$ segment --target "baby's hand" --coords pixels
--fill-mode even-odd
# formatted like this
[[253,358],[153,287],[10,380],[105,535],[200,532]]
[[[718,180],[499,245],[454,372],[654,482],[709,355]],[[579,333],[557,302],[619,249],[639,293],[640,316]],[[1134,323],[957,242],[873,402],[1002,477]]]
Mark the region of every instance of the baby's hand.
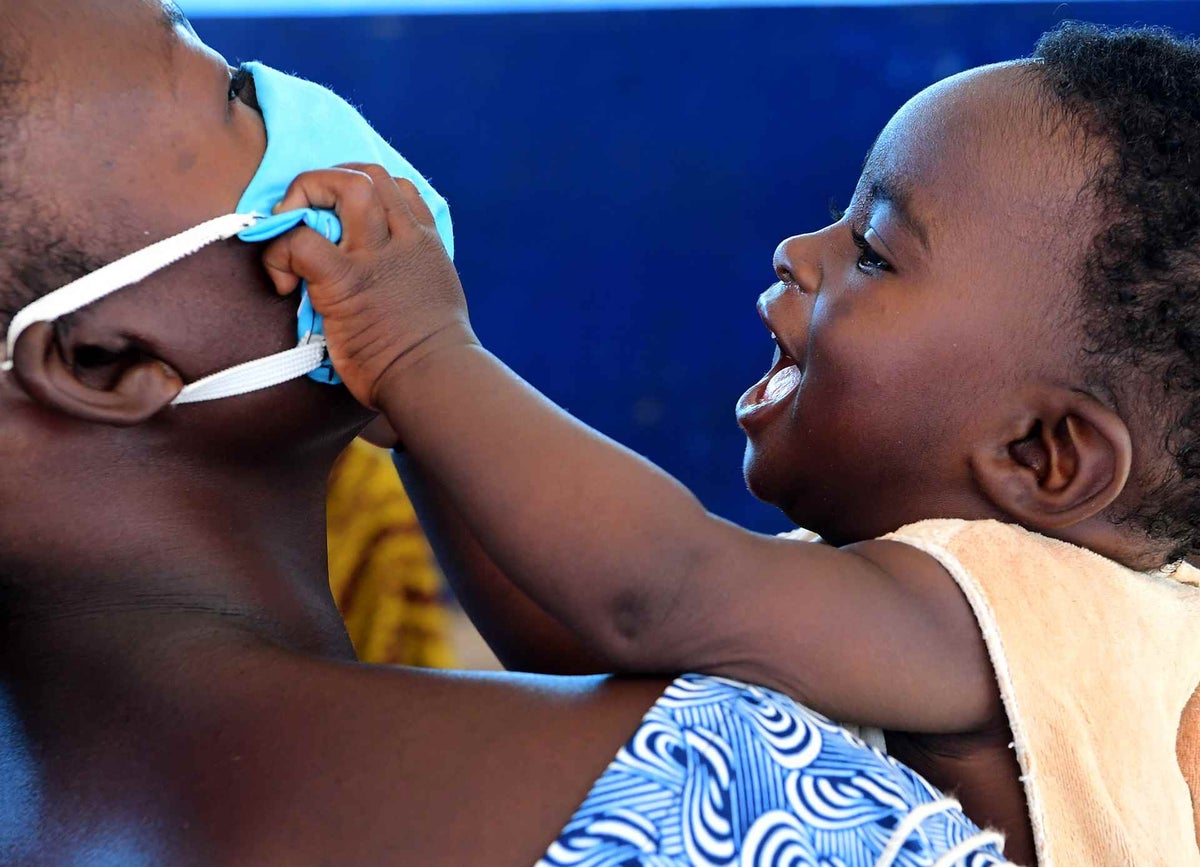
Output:
[[344,232],[337,246],[303,224],[272,242],[263,253],[263,262],[279,294],[288,296],[304,279],[315,310],[322,315],[331,361],[353,395],[364,405],[376,408],[381,380],[446,343],[475,343],[459,278],[434,227],[434,220],[412,182],[393,178],[379,165],[350,164],[338,168],[305,172],[294,180],[275,212],[310,207],[335,210]]

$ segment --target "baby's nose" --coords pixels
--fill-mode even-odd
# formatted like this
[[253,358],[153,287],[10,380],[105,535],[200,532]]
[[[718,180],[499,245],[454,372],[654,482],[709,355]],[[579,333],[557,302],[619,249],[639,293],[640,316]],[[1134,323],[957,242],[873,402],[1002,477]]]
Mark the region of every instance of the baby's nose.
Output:
[[815,292],[819,288],[821,280],[821,270],[816,254],[814,237],[810,235],[798,235],[787,238],[778,245],[773,256],[773,266],[778,279],[786,285],[797,288],[804,292]]

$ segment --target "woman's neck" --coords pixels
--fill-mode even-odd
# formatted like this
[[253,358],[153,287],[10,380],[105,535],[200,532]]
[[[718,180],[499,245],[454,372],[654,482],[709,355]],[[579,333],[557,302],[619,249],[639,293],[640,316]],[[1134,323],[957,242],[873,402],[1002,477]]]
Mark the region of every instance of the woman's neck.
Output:
[[230,630],[304,653],[353,659],[353,651],[328,588],[324,497],[326,464],[304,466],[195,468],[177,467],[169,474],[151,471],[104,474],[103,497],[89,497],[86,484],[53,502],[49,485],[25,495],[21,520],[1,520],[0,619],[4,621],[3,666],[19,665],[22,658],[80,654],[89,656],[126,645],[133,632],[152,642],[186,630]]

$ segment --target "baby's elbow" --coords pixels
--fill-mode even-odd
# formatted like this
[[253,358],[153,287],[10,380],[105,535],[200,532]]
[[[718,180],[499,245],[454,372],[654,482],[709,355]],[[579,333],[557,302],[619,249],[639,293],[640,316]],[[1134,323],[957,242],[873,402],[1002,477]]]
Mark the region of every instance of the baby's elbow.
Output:
[[617,594],[609,604],[608,616],[602,619],[607,625],[596,637],[598,648],[620,672],[645,673],[653,669],[654,628],[652,623],[657,620],[653,604],[642,588],[633,588]]
[[606,625],[600,638],[604,655],[622,672],[654,674],[675,672],[680,665],[681,645],[689,643],[681,633],[685,613],[679,605],[679,590],[688,583],[688,570],[684,569],[677,575],[660,575],[656,581],[649,581],[623,590],[613,596],[608,605],[607,617],[601,619]]
[[592,585],[579,595],[568,624],[582,640],[622,672],[655,674],[674,673],[682,663],[692,667],[687,650],[694,645],[697,605],[712,597],[706,591],[724,583],[713,576],[728,575],[727,536],[733,526],[706,513],[697,503],[696,508],[664,524],[658,523],[644,531],[643,536],[625,544],[604,572],[592,572]]

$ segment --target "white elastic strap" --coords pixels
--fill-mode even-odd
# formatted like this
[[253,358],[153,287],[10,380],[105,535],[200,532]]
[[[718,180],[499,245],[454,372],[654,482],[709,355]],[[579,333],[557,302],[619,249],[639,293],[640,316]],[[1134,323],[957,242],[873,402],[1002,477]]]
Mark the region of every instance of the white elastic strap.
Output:
[[1004,835],[994,831],[984,831],[972,836],[957,845],[943,855],[934,863],[933,867],[953,867],[966,856],[994,844],[998,848],[1002,848],[1004,841]]
[[230,238],[261,220],[263,216],[255,214],[231,214],[212,219],[181,233],[155,243],[109,264],[41,297],[21,310],[13,317],[7,333],[5,358],[0,370],[12,370],[14,349],[21,334],[27,327],[38,322],[51,322],[139,281],[212,243]]
[[276,354],[252,360],[218,372],[186,385],[172,401],[173,406],[235,396],[280,384],[305,375],[320,366],[326,357],[326,341],[321,335],[311,335],[308,342]]
[[927,819],[937,814],[960,808],[960,802],[951,798],[943,798],[938,800],[921,804],[911,809],[901,822],[895,828],[888,842],[875,863],[875,867],[892,867],[904,844],[915,830]]

